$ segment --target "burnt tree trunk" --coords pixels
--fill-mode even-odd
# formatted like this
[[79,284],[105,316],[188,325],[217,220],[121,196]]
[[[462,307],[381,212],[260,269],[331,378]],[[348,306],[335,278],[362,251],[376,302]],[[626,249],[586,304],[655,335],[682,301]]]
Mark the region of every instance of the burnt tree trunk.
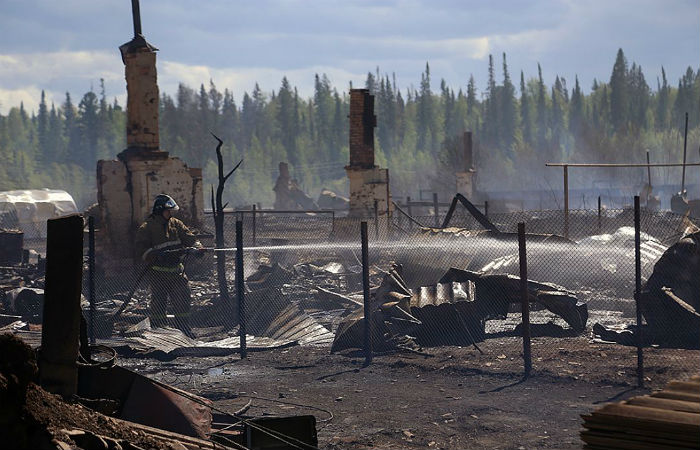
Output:
[[[228,203],[224,204],[222,198],[226,181],[241,164],[242,160],[228,173],[224,176],[224,170],[223,157],[221,151],[223,141],[212,133],[212,136],[219,142],[216,148],[218,167],[218,183],[215,197],[214,190],[212,185],[211,202],[215,228],[215,243],[217,249],[222,249],[226,247],[224,233],[224,210]],[[217,277],[221,299],[223,303],[230,313],[231,318],[227,322],[227,328],[237,325],[238,320],[237,305],[231,301],[226,278],[226,253],[223,251],[216,252],[217,270]]]

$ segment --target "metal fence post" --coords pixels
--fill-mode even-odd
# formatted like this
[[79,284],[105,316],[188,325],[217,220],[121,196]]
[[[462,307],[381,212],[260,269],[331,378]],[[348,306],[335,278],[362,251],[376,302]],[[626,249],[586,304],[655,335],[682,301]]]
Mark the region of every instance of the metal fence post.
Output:
[[524,367],[524,376],[529,377],[532,368],[531,351],[530,319],[529,316],[529,299],[527,273],[526,236],[525,235],[525,224],[521,221],[518,225],[520,278],[521,300],[522,324],[523,347]]
[[486,199],[484,202],[484,214],[488,219],[489,213],[488,201]]
[[564,237],[569,238],[569,200],[568,177],[568,165],[563,165],[564,181]]
[[242,359],[247,357],[246,334],[246,320],[244,294],[244,279],[243,256],[243,224],[241,220],[237,220],[236,223],[236,265],[235,269],[236,287],[236,292],[238,303],[239,325],[240,346],[241,356]]
[[[407,196],[407,198],[406,202],[408,215],[411,217],[413,217],[412,213],[411,198],[410,196]],[[409,221],[409,230],[412,230],[413,225],[412,221]]]
[[439,213],[438,193],[433,193],[433,205],[435,217],[434,218],[434,224],[435,228],[440,228]]
[[252,206],[252,246],[255,247],[256,245],[256,206],[254,203]]
[[637,360],[637,383],[638,387],[644,387],[643,343],[642,320],[642,315],[640,306],[641,284],[641,243],[640,234],[641,230],[640,217],[640,196],[634,196],[634,215],[635,237],[635,294],[634,292],[636,314]]
[[601,196],[598,196],[598,201],[597,205],[598,211],[598,223],[597,221],[598,229],[598,234],[601,234],[602,224],[602,211],[601,200]]
[[361,221],[361,237],[362,259],[362,272],[363,292],[364,314],[364,341],[365,365],[369,365],[372,360],[371,322],[370,288],[369,281],[368,245],[367,221]]
[[89,215],[88,222],[89,233],[88,250],[88,292],[90,309],[89,312],[89,337],[91,345],[96,343],[95,333],[96,299],[95,296],[95,230],[94,217]]
[[374,214],[375,234],[375,241],[379,241],[379,229],[378,208],[378,200],[374,199]]

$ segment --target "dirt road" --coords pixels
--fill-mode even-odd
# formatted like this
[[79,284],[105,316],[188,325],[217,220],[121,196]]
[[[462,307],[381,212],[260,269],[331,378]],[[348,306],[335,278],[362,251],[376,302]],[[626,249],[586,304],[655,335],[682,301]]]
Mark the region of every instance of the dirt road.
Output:
[[[441,347],[424,350],[429,356],[410,354],[376,356],[370,367],[364,367],[361,354],[330,355],[325,348],[297,347],[270,352],[252,353],[245,362],[235,358],[179,358],[168,363],[138,359],[120,360],[121,364],[213,400],[216,406],[229,411],[236,410],[252,398],[251,415],[314,414],[318,421],[320,447],[333,449],[358,448],[487,448],[491,449],[582,448],[578,435],[581,425],[580,414],[589,412],[600,403],[646,392],[634,389],[635,349],[616,345],[589,343],[586,338],[538,338],[533,341],[534,375],[526,381],[521,380],[520,340],[515,338],[496,338],[480,344],[483,355],[473,348]],[[685,377],[700,360],[698,351],[648,349],[647,355],[647,386],[660,389],[670,378]]]

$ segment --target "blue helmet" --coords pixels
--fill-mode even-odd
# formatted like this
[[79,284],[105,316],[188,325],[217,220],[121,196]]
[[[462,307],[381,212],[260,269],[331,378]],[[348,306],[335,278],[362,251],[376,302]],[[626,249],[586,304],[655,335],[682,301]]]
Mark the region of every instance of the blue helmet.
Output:
[[175,201],[169,196],[165,194],[161,194],[156,197],[154,202],[152,210],[153,214],[159,214],[166,210],[172,210],[176,211],[179,210],[179,207]]

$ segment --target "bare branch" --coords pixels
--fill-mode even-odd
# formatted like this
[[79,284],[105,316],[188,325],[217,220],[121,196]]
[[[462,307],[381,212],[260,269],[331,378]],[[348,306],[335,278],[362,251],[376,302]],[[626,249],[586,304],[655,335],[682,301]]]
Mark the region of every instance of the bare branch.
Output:
[[242,164],[243,160],[242,158],[237,165],[224,177],[224,181],[226,181],[238,168],[241,164]]
[[210,130],[210,134],[219,142],[219,145],[222,145],[223,143],[223,141],[217,136],[212,132]]

